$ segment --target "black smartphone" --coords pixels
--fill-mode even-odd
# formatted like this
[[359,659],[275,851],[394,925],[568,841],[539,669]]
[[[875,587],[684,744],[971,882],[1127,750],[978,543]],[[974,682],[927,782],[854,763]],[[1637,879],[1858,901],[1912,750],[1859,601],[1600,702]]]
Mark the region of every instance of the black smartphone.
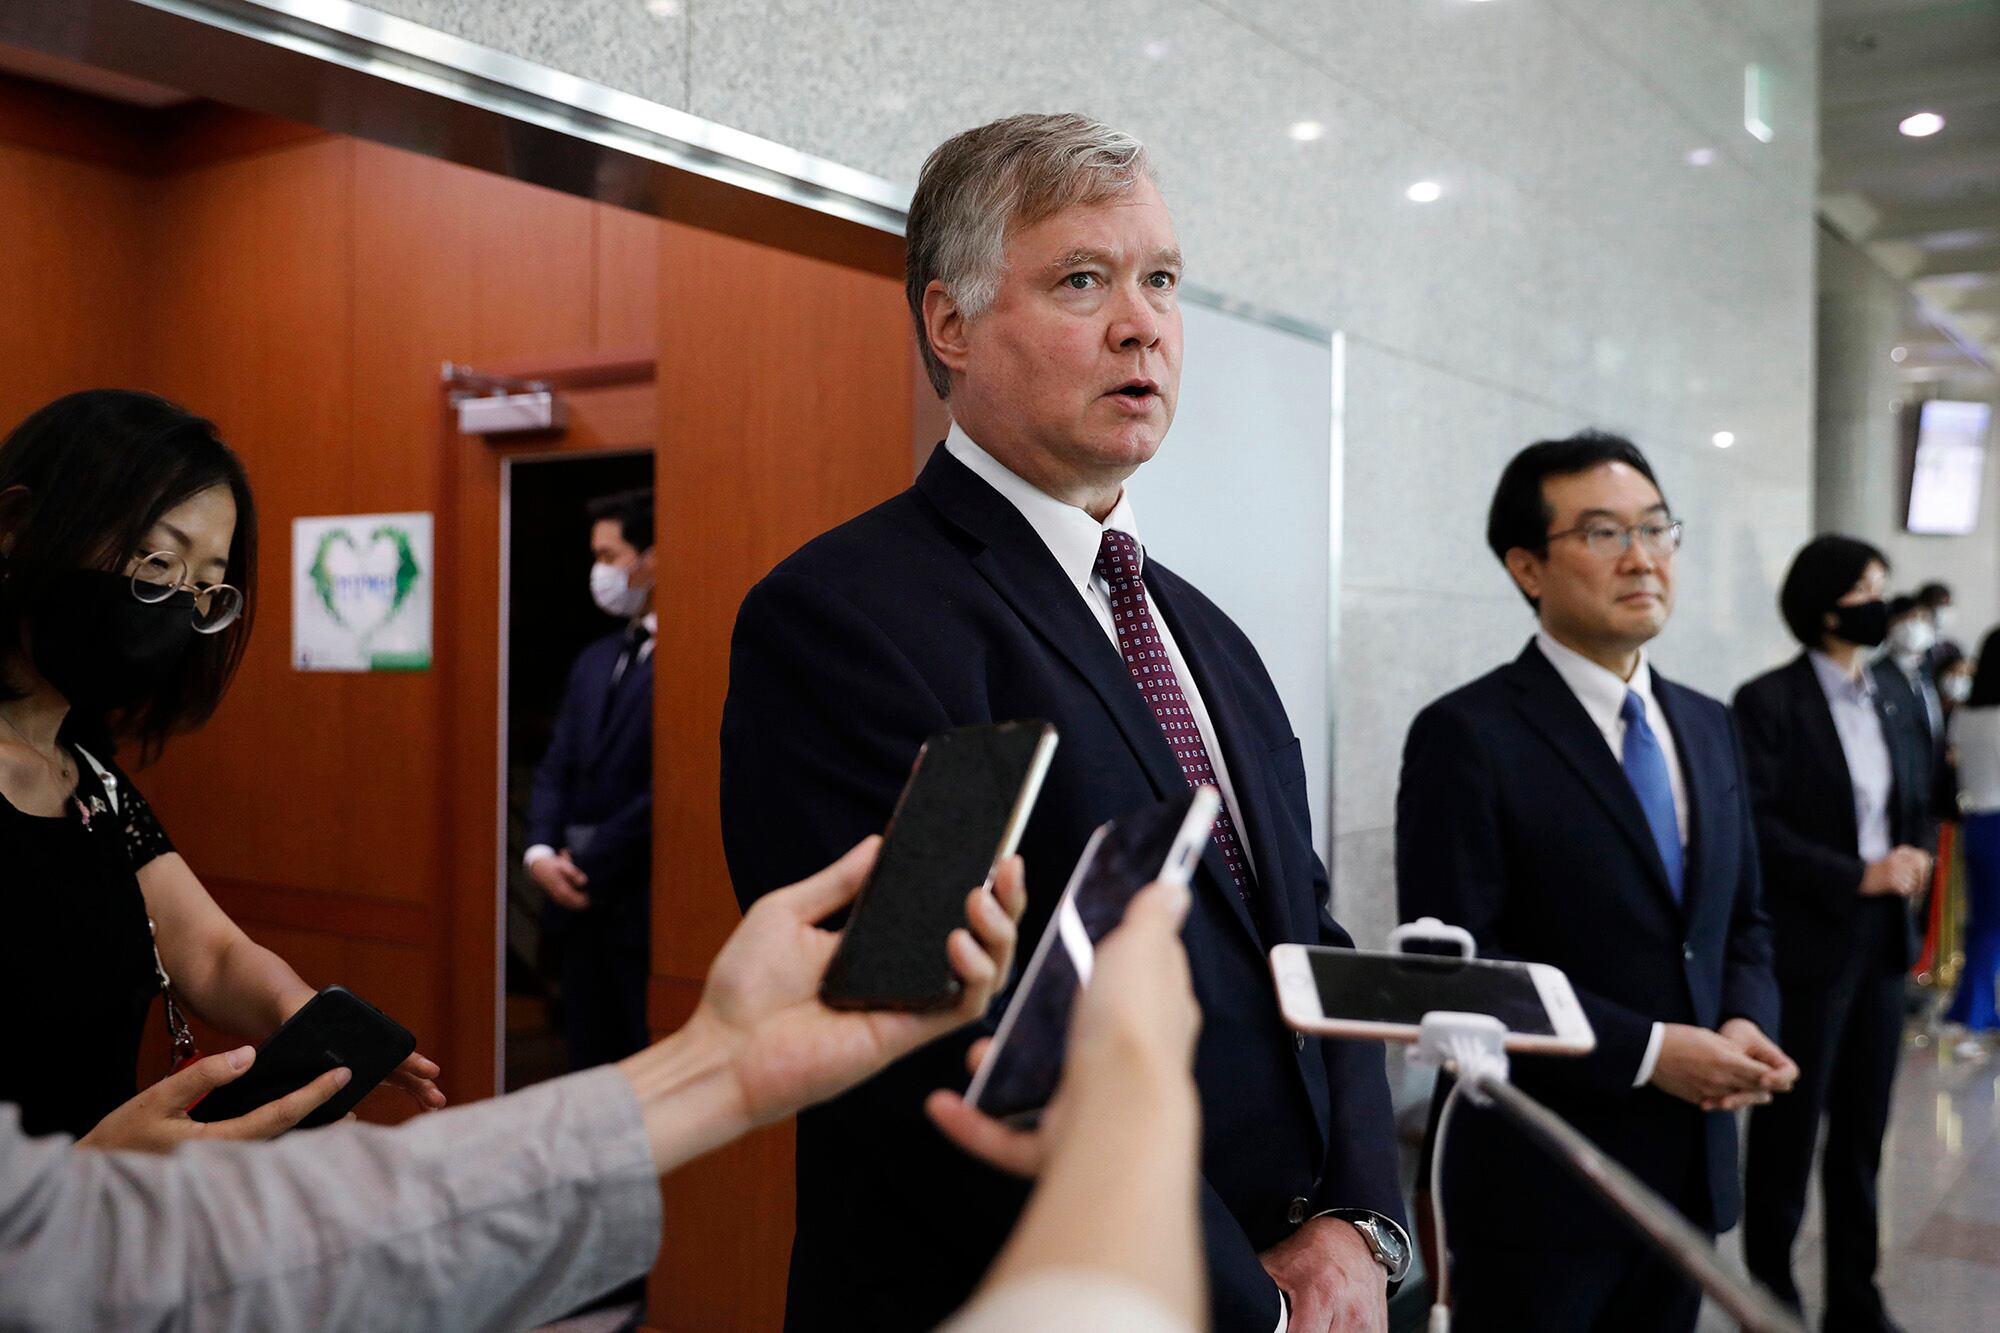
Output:
[[247,1074],[200,1099],[188,1112],[190,1118],[205,1123],[237,1118],[301,1088],[329,1070],[344,1066],[352,1072],[349,1084],[298,1123],[297,1128],[312,1128],[340,1120],[414,1051],[415,1037],[396,1021],[339,985],[322,989],[258,1048],[256,1059]]
[[990,1116],[1020,1123],[1034,1119],[1053,1096],[1059,1082],[1075,998],[1090,977],[1096,943],[1118,926],[1133,896],[1154,880],[1188,881],[1208,839],[1221,804],[1214,788],[1204,786],[1115,819],[1095,831],[1012,997],[965,1098]]
[[924,744],[893,813],[876,862],[850,913],[842,939],[821,986],[821,999],[832,1008],[926,1011],[950,1006],[963,987],[945,953],[949,932],[963,924],[966,893],[991,880],[996,865],[1014,852],[1058,742],[1054,727],[1042,721],[1024,721],[962,727],[935,735]]

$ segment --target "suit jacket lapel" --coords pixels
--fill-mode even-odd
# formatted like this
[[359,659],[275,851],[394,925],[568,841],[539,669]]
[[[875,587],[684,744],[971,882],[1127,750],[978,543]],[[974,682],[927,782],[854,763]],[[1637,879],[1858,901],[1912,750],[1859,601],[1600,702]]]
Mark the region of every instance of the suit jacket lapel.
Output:
[[613,739],[623,734],[625,721],[643,702],[651,703],[651,654],[644,659],[633,661],[615,683],[606,678],[602,683],[602,692],[595,697],[598,724],[591,748],[592,759],[599,757]]
[[1288,887],[1283,881],[1281,852],[1273,828],[1274,797],[1268,756],[1256,752],[1259,731],[1245,714],[1239,693],[1218,669],[1216,641],[1183,615],[1184,603],[1174,595],[1178,577],[1148,560],[1144,576],[1154,613],[1162,618],[1182,654],[1215,730],[1236,799],[1232,815],[1248,847],[1259,884],[1258,905],[1268,916],[1260,930],[1234,887],[1222,856],[1211,844],[1203,859],[1245,923],[1265,946],[1303,938],[1293,934]]
[[[969,560],[1001,597],[1084,679],[1114,720],[1159,799],[1184,791],[1187,782],[1157,721],[1105,631],[1035,531],[1011,504],[939,445],[915,486],[944,519],[980,544]],[[1201,864],[1261,952],[1257,929],[1219,854],[1211,845]]]
[[1673,735],[1688,805],[1687,847],[1684,864],[1682,912],[1690,923],[1697,921],[1719,887],[1734,888],[1735,878],[1710,873],[1709,859],[1715,842],[1712,832],[1725,815],[1724,794],[1717,786],[1722,776],[1734,771],[1730,756],[1717,750],[1712,733],[1693,727],[1691,710],[1686,709],[1678,687],[1654,672],[1653,689]]
[[1838,779],[1837,787],[1846,797],[1838,803],[1847,833],[1847,846],[1858,846],[1858,829],[1852,796],[1852,776],[1825,691],[1809,656],[1802,654],[1789,667],[1794,693],[1805,725],[1802,729],[1809,741],[1816,761],[1810,769],[1824,780]]
[[1517,691],[1516,706],[1530,724],[1544,736],[1610,816],[1640,858],[1669,908],[1678,912],[1652,832],[1629,781],[1597,727],[1556,670],[1532,643],[1513,664],[1511,679]]

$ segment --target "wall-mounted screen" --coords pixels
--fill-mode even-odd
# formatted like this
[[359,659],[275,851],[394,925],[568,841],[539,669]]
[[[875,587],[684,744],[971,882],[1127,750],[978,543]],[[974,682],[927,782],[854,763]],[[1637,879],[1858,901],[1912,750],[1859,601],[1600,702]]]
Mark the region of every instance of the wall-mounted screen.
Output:
[[1983,402],[1932,400],[1920,404],[1906,527],[1910,533],[1928,535],[1965,535],[1975,530],[1982,491],[1983,466],[1993,406]]

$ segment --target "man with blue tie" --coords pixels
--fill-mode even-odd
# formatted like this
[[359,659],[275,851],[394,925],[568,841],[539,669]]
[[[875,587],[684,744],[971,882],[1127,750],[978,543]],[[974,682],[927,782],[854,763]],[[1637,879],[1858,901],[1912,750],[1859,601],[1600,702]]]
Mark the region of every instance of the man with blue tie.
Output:
[[[1595,1052],[1580,1059],[1516,1057],[1513,1078],[1712,1234],[1731,1228],[1740,1210],[1733,1111],[1787,1089],[1797,1069],[1769,1038],[1779,1019],[1767,920],[1759,904],[1759,863],[1739,744],[1723,704],[1660,677],[1644,651],[1669,620],[1681,532],[1642,453],[1626,439],[1590,431],[1526,448],[1505,468],[1489,511],[1488,542],[1538,616],[1536,636],[1516,660],[1434,702],[1416,718],[1407,740],[1398,799],[1396,863],[1401,916],[1434,916],[1469,929],[1483,956],[1545,961],[1566,971],[1598,1037]],[[1699,1312],[1699,1291],[1647,1248],[1560,1167],[1497,1118],[1473,1112],[1456,1117],[1445,1150],[1445,1208],[1457,1329],[1692,1329]]]
[[572,1071],[619,1060],[647,1046],[646,983],[649,968],[652,801],[652,736],[654,533],[653,492],[644,489],[592,501],[590,593],[600,610],[624,623],[584,649],[571,670],[548,751],[537,768],[529,800],[526,869],[549,897],[544,926],[560,954],[562,1025]]

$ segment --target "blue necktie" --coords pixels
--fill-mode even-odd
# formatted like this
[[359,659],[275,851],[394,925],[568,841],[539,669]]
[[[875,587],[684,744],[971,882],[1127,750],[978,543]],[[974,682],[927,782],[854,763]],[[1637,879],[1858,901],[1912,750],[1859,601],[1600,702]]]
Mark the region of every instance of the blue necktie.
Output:
[[1644,704],[1636,692],[1628,691],[1620,711],[1625,725],[1622,766],[1640,804],[1662,860],[1675,902],[1682,900],[1684,874],[1683,855],[1667,763],[1657,739],[1647,722]]

